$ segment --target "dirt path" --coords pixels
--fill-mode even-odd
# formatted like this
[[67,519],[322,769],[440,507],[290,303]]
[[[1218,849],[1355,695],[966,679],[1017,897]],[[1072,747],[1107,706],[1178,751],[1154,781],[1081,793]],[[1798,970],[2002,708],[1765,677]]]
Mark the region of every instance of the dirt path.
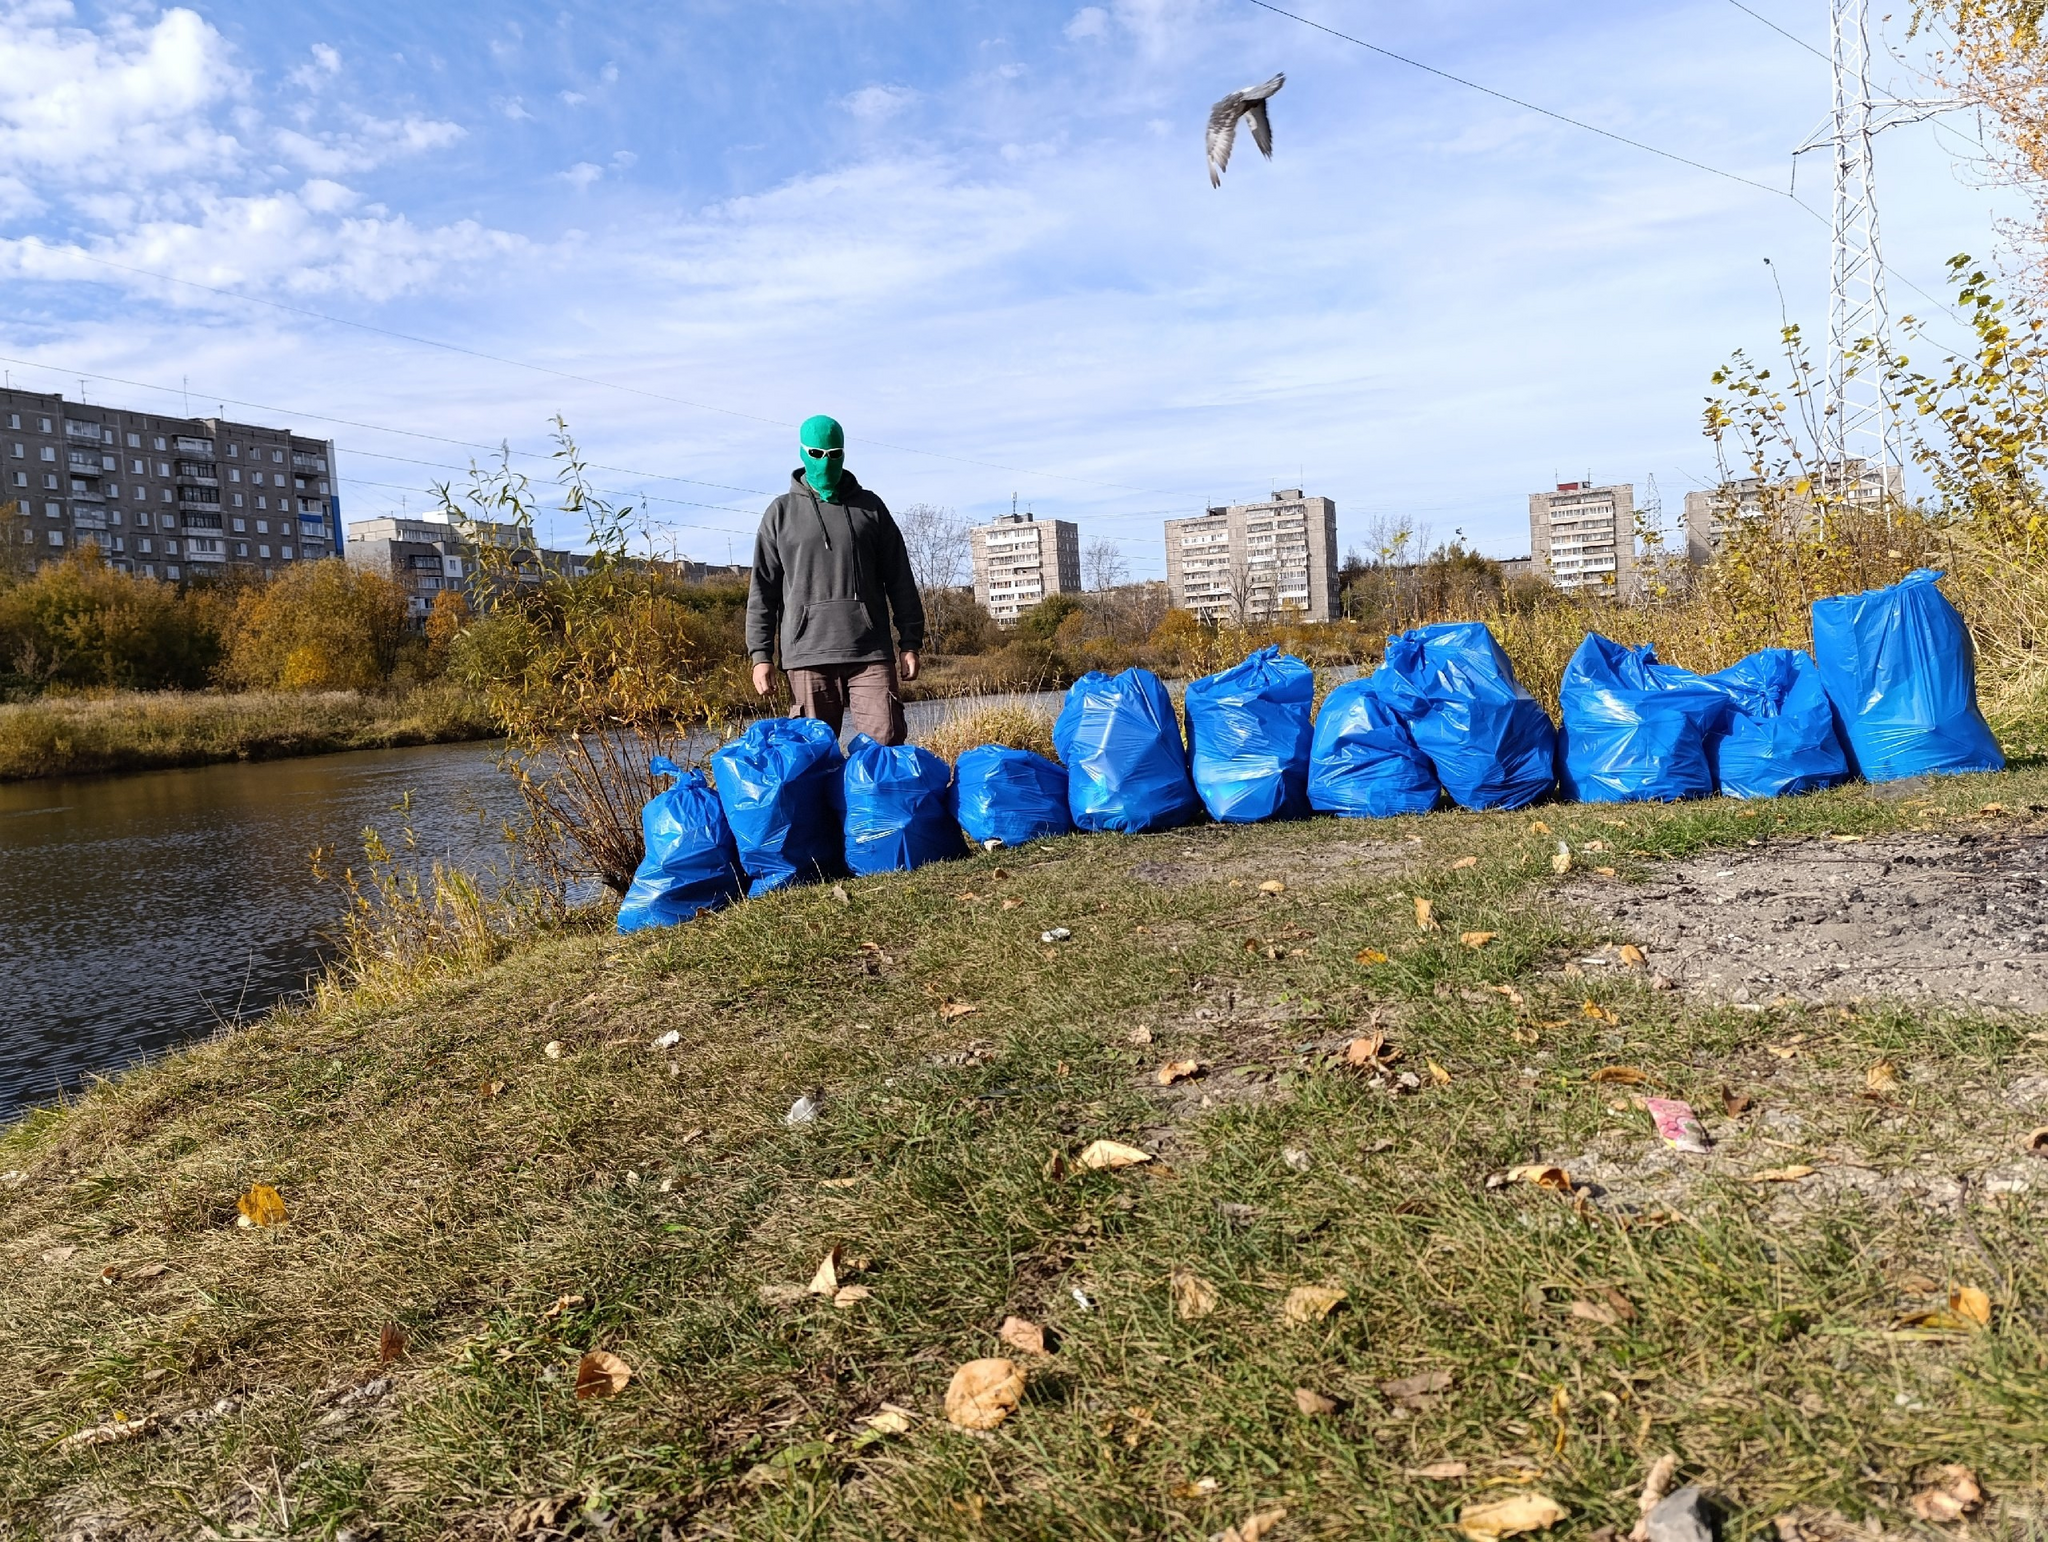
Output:
[[2048,1012],[2048,833],[2011,833],[1894,836],[1861,841],[1800,840],[1743,851],[1723,850],[1672,864],[1641,886],[1586,885],[1572,897],[1616,923],[1649,954],[1651,968],[1695,993],[1723,1001],[1767,1003],[1777,998],[1836,1001],[1884,997],[1945,1000],[2030,1013]]

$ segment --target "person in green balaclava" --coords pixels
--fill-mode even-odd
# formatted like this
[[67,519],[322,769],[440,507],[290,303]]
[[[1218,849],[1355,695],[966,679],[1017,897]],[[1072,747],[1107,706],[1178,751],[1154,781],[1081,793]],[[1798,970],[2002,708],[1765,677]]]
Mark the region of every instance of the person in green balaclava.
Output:
[[819,718],[838,732],[850,709],[854,727],[885,745],[901,744],[906,736],[899,681],[915,679],[925,628],[923,609],[900,531],[882,500],[844,468],[845,435],[838,421],[816,414],[799,427],[800,466],[792,473],[790,489],[769,504],[757,533],[746,620],[746,638],[757,694],[770,695],[777,648],[795,700],[791,715]]

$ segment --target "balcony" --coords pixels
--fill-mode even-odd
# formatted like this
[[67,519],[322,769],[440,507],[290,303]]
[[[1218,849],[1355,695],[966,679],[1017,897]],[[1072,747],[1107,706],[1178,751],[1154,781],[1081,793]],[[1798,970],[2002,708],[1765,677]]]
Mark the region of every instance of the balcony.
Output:
[[98,444],[102,439],[103,427],[100,423],[66,419],[65,424],[65,432],[68,438],[87,440]]
[[197,463],[181,461],[176,464],[176,475],[179,480],[201,485],[215,487],[219,486],[218,469],[212,462]]
[[180,509],[196,509],[218,513],[221,507],[218,489],[180,485],[175,492]]
[[177,436],[173,442],[174,449],[181,454],[203,457],[210,460],[214,457],[214,444],[212,440],[187,436]]
[[325,458],[294,451],[291,458],[293,469],[300,472],[326,473],[327,468]]
[[193,512],[188,510],[181,517],[181,525],[188,530],[194,529],[217,530],[222,529],[222,520],[219,514]]

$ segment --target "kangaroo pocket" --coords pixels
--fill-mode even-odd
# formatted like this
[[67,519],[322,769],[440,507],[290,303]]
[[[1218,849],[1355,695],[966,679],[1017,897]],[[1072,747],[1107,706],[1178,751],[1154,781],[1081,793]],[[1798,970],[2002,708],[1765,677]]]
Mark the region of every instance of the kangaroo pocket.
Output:
[[848,661],[875,648],[873,626],[866,604],[857,597],[814,601],[804,606],[793,640],[805,655],[829,658],[842,657]]

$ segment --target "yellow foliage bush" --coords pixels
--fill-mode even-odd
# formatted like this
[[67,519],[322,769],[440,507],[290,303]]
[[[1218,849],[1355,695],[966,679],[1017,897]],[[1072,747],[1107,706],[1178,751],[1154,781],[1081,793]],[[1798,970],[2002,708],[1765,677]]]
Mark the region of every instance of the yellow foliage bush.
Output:
[[240,689],[329,690],[378,688],[388,680],[405,636],[405,594],[390,577],[334,559],[297,565],[266,586],[245,590],[237,597],[220,674],[224,683]]

